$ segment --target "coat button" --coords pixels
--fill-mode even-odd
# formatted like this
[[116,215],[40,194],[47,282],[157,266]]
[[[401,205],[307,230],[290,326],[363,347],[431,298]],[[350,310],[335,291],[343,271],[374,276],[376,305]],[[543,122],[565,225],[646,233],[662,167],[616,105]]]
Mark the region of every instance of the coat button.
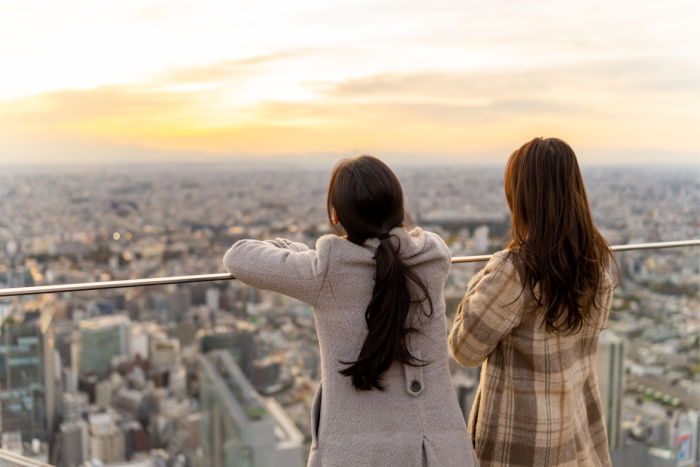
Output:
[[416,380],[413,380],[410,385],[410,390],[415,393],[419,392],[421,390],[421,386],[422,387],[420,382]]

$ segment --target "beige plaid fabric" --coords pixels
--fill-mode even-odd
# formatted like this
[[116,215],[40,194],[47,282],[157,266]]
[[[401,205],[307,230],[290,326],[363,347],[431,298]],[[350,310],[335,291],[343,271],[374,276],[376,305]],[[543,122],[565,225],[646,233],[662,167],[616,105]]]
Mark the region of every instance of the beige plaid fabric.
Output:
[[570,336],[545,331],[541,312],[536,311],[532,296],[523,291],[518,272],[507,249],[494,255],[485,268],[472,279],[457,312],[449,337],[449,345],[453,356],[463,366],[472,367],[483,363],[480,384],[468,425],[481,466],[611,466],[596,373],[596,351],[599,332],[608,314],[612,292],[608,275],[600,301],[604,306],[602,312],[591,313],[595,322],[587,324],[580,332]]

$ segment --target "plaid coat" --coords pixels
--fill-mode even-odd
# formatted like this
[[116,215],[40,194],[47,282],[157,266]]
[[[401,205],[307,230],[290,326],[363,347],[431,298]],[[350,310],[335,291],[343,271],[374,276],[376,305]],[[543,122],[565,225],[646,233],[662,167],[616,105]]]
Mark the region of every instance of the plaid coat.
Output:
[[578,333],[569,336],[545,332],[541,310],[537,310],[531,295],[524,291],[512,256],[507,249],[494,255],[485,268],[472,279],[457,312],[449,337],[449,347],[454,358],[463,366],[472,367],[483,363],[480,384],[472,409],[468,426],[481,466],[611,466],[607,437],[601,405],[596,369],[596,351],[599,333],[608,315],[612,292],[610,276],[606,274],[599,302],[604,305],[602,311],[592,314],[596,322],[587,324]]

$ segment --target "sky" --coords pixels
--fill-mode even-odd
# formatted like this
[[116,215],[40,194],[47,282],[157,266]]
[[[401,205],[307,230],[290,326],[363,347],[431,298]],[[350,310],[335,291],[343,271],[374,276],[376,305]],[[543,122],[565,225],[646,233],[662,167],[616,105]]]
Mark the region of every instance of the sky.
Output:
[[583,164],[700,163],[700,1],[640,2],[636,0],[595,1],[447,0],[433,1],[205,1],[159,0],[81,1],[0,0],[0,164],[34,164],[148,162],[277,161],[318,160],[367,153],[394,160],[502,164],[512,151],[534,136],[561,137],[573,146]]

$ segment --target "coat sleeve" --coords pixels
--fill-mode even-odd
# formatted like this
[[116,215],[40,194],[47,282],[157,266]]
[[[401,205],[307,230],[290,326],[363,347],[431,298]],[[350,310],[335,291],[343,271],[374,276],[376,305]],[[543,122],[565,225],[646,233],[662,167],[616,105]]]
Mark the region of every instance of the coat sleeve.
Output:
[[501,340],[511,332],[513,328],[519,324],[523,311],[523,290],[518,273],[507,252],[503,251],[494,255],[483,270],[478,273],[470,283],[465,296],[459,306],[448,339],[448,344],[452,355],[459,364],[466,367],[478,366],[487,358]]
[[224,255],[223,262],[225,269],[237,279],[256,288],[278,292],[297,299],[314,306],[325,277],[325,267],[319,255],[317,250],[313,250],[300,243],[290,242],[280,239],[276,239],[272,241],[262,241],[246,239],[236,242]]
[[277,238],[270,240],[264,241],[280,248],[285,248],[297,252],[308,251],[310,248],[306,244],[299,242],[295,242],[282,238]]

